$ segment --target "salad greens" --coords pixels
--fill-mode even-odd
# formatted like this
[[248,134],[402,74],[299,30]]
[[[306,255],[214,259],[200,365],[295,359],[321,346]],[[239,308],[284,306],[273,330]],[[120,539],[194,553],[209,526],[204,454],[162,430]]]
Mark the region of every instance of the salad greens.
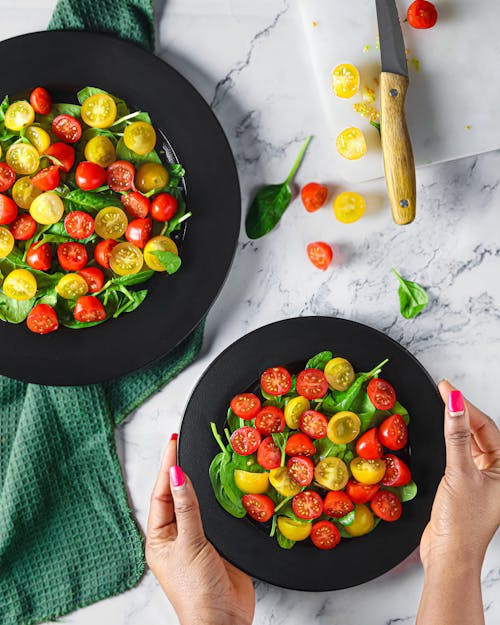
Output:
[[403,279],[399,273],[394,269],[392,269],[400,284],[398,292],[400,303],[400,310],[403,317],[409,319],[416,317],[427,305],[429,301],[429,298],[427,293],[422,286],[417,283]]

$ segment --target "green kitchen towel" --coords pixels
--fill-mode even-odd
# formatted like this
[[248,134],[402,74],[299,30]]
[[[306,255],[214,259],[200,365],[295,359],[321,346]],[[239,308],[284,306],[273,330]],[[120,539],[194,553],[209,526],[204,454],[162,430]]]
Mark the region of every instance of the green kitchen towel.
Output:
[[[34,385],[0,377],[0,625],[28,625],[56,619],[74,610],[124,591],[137,583],[145,569],[141,534],[130,511],[114,441],[114,427],[150,396],[167,383],[194,360],[200,350],[203,338],[203,322],[193,333],[171,353],[149,367],[111,382],[83,387],[53,387]],[[49,28],[86,29],[121,35],[151,49],[153,45],[153,14],[150,0],[59,0]]]

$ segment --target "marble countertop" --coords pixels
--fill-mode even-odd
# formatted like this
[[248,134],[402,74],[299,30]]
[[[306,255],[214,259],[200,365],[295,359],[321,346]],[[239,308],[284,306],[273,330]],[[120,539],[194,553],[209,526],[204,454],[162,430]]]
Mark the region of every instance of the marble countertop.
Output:
[[[498,418],[494,387],[500,374],[500,210],[500,151],[418,170],[419,215],[411,228],[393,225],[381,180],[356,186],[368,199],[368,214],[356,224],[345,226],[336,221],[328,208],[310,216],[296,200],[275,232],[256,242],[249,242],[242,231],[232,271],[208,318],[203,352],[197,362],[138,410],[117,432],[117,441],[133,510],[143,528],[146,522],[149,496],[162,452],[171,432],[177,430],[189,395],[205,368],[224,348],[245,333],[272,321],[299,315],[338,315],[373,325],[409,348],[436,379],[447,376],[483,409]],[[255,188],[263,182],[278,182],[285,177],[304,137],[311,133],[315,136],[296,181],[301,184],[314,179],[329,184],[335,193],[345,188],[331,166],[332,153],[296,6],[292,0],[154,0],[159,23],[157,53],[187,77],[210,104],[225,129],[234,152],[240,173],[244,211]],[[380,578],[359,587],[333,593],[304,593],[287,591],[257,582],[256,625],[300,625],[306,621],[315,625],[375,625],[413,625],[422,586],[422,570],[416,553],[404,563]],[[91,625],[111,622],[116,625],[175,624],[178,620],[150,572],[135,589],[63,618],[70,625]],[[46,27],[56,0],[0,0],[0,39]],[[392,267],[427,287],[432,301],[424,314],[409,322],[400,316]],[[498,533],[487,554],[482,576],[487,625],[500,622],[500,537]],[[325,273],[314,270],[305,256],[306,243],[320,239],[328,240],[335,249],[334,267]]]

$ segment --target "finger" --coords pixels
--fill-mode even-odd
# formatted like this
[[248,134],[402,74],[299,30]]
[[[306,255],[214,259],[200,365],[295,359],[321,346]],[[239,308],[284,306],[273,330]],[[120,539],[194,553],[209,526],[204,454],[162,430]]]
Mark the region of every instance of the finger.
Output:
[[178,536],[182,539],[189,539],[189,541],[204,541],[205,537],[201,519],[198,500],[192,484],[180,467],[176,465],[170,468],[170,480],[172,491]]
[[170,486],[169,468],[176,464],[177,452],[177,435],[174,434],[168,444],[162,459],[160,470],[151,496],[150,507],[147,530],[147,534],[160,531],[173,522],[175,518],[173,501]]
[[471,437],[470,424],[468,410],[466,406],[461,392],[457,390],[451,390],[446,399],[445,422],[444,430],[445,436],[447,463],[447,468],[452,469],[460,469],[469,470],[474,467],[471,448]]

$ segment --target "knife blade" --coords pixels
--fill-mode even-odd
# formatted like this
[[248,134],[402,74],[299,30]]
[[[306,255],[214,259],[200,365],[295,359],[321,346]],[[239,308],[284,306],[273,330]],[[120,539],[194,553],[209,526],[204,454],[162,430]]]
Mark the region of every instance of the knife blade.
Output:
[[396,223],[402,225],[410,223],[414,220],[416,212],[416,187],[414,159],[411,141],[406,122],[405,109],[405,102],[409,81],[405,46],[395,0],[376,0],[382,68],[380,81],[381,121],[381,138],[387,189],[393,218]]

